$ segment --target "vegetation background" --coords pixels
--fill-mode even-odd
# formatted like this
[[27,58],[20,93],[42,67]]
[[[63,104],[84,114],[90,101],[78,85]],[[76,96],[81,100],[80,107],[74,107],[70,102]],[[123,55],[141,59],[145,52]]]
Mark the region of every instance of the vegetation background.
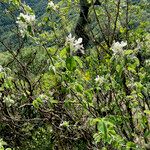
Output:
[[0,104],[0,150],[104,150],[150,150],[150,44],[150,0],[48,0],[0,0]]

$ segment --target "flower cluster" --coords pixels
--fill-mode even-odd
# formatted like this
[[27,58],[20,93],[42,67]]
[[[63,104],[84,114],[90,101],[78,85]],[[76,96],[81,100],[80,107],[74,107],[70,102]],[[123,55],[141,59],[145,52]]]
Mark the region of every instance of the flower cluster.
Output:
[[57,5],[52,2],[54,1],[50,1],[47,6],[47,8],[50,8],[56,11],[58,8],[58,6]]
[[97,75],[95,79],[95,82],[100,85],[105,81],[105,80],[104,76],[101,76]]
[[66,41],[65,45],[70,47],[70,50],[74,52],[77,52],[75,51],[80,50],[83,55],[84,53],[84,48],[82,42],[82,38],[80,38],[76,40],[74,36],[73,38],[71,32],[66,39]]
[[127,47],[127,42],[122,42],[124,41],[120,42],[122,43],[116,42],[113,43],[111,48],[115,56],[117,54],[122,54],[123,53],[123,49],[126,45]]
[[20,30],[21,36],[25,37],[23,36],[26,34],[28,26],[32,26],[35,21],[35,15],[33,14],[26,14],[20,13],[19,17],[17,17],[17,21],[16,22],[18,25]]
[[9,107],[15,103],[15,102],[11,97],[10,95],[6,96],[8,97],[4,96],[4,100],[2,101],[7,105],[5,106]]

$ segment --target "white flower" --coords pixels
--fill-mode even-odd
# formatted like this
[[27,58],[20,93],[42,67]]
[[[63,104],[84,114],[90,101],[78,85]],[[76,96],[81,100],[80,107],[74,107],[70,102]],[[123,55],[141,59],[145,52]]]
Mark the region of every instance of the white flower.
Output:
[[53,88],[51,91],[49,91],[50,96],[54,96],[53,95],[55,91]]
[[39,96],[40,99],[44,99],[46,96],[47,95],[41,94]]
[[35,21],[35,15],[33,14],[26,14],[20,13],[19,17],[17,17],[17,21],[16,22],[18,25],[21,35],[22,36],[24,36],[27,30],[28,25],[32,26]]
[[[20,13],[19,17],[17,17],[18,20],[24,22],[29,23],[27,24],[32,24],[35,20],[35,15],[33,14],[26,14]],[[22,19],[23,17],[24,21]]]
[[3,101],[6,105],[7,106],[9,107],[15,103],[14,101],[10,96],[9,94],[7,97],[5,96]]
[[66,44],[68,44],[68,43],[73,45],[74,41],[75,41],[75,37],[72,37],[72,36],[71,32],[68,36],[67,38],[66,36]]
[[48,96],[43,94],[40,94],[38,98],[41,100],[42,100],[43,103],[46,103],[48,100]]
[[80,38],[76,40],[74,36],[73,38],[71,32],[68,36],[67,38],[66,36],[66,40],[65,45],[69,45],[71,51],[76,52],[77,50],[81,50],[81,51],[84,55],[84,48],[82,42],[82,38]]
[[3,72],[4,68],[0,65],[0,72]]
[[67,98],[71,99],[71,97],[72,97],[70,93],[69,95],[68,93]]
[[146,65],[149,66],[150,66],[150,59],[146,59],[148,60],[145,60]]
[[98,84],[102,84],[105,80],[104,76],[101,76],[97,75],[95,79],[95,82]]
[[57,10],[58,6],[53,3],[53,1],[50,1],[48,4],[48,8],[52,8],[53,10]]
[[117,54],[121,54],[123,52],[123,48],[127,45],[127,42],[123,42],[123,40],[120,44],[119,42],[115,42],[111,45],[113,46],[111,47],[114,54],[114,55]]
[[16,23],[17,23],[22,37],[24,37],[25,34],[27,30],[27,24],[21,21],[16,21]]
[[75,48],[76,46],[76,49],[80,49],[80,50],[84,49],[83,46],[82,42],[82,38],[77,39],[79,40],[75,40],[74,45]]

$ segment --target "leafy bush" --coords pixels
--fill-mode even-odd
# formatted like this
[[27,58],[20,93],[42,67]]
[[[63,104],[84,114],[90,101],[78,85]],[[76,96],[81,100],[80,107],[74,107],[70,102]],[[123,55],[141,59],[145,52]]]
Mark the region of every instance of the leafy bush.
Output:
[[[140,150],[149,148],[150,136],[149,124],[150,106],[150,84],[149,82],[150,74],[149,65],[150,67],[149,48],[150,39],[149,28],[149,23],[145,17],[143,20],[144,14],[149,15],[147,9],[148,1],[143,1],[139,3],[131,3],[127,1],[114,0],[102,2],[100,7],[92,3],[95,1],[84,1],[89,11],[86,23],[83,22],[82,8],[77,5],[83,6],[83,1],[60,1],[56,3],[49,1],[45,13],[39,19],[34,12],[28,5],[15,0],[10,1],[4,0],[1,3],[9,4],[8,10],[18,14],[20,13],[19,17],[15,16],[14,20],[16,23],[15,33],[17,40],[11,45],[9,45],[9,40],[5,39],[0,40],[8,55],[0,66],[0,128],[1,138],[8,143],[9,147],[24,150],[33,149],[45,150],[54,149],[63,150],[72,149],[77,150],[119,149],[124,150],[133,149]],[[81,37],[75,35],[73,29],[78,24],[82,25],[82,33]],[[85,49],[84,44],[84,35],[88,35],[89,39]],[[0,145],[4,150],[5,143],[1,140]],[[138,12],[137,14],[132,12],[135,8]],[[136,20],[131,19],[136,18]]]

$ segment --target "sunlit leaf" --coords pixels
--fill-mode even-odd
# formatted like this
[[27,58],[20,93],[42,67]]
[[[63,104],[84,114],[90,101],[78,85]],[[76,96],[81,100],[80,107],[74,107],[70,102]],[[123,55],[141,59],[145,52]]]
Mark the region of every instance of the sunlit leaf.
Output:
[[69,71],[75,71],[77,65],[75,60],[74,57],[70,56],[72,57],[67,57],[66,62],[66,66]]

